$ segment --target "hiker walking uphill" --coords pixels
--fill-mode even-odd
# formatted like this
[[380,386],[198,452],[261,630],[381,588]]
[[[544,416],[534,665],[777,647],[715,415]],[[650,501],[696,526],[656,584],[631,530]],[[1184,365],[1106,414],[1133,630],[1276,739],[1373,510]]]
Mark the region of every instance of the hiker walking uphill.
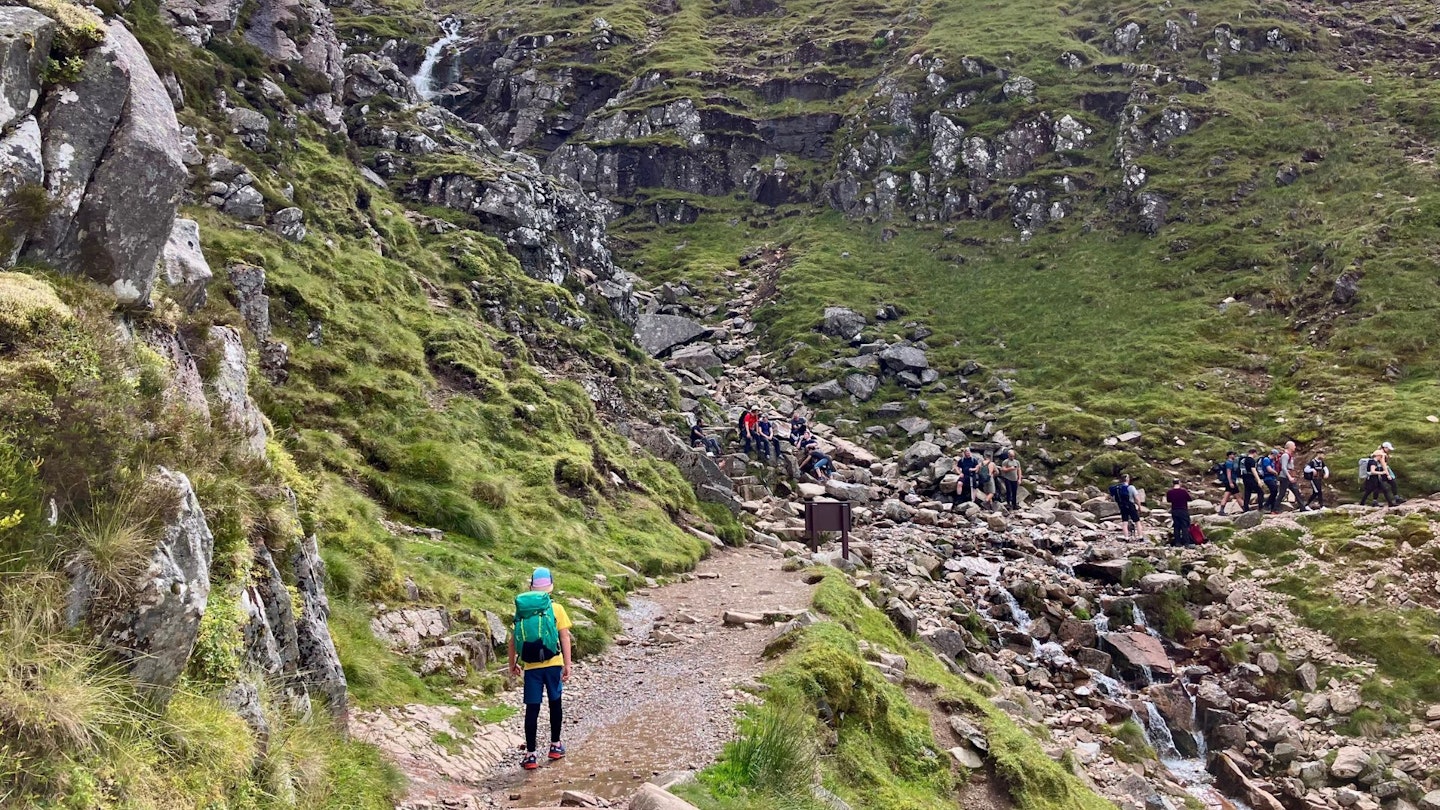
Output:
[[1130,540],[1133,534],[1136,540],[1143,539],[1139,529],[1138,492],[1132,484],[1129,475],[1122,475],[1117,482],[1109,488],[1109,494],[1118,506],[1126,540]]
[[1363,493],[1359,504],[1365,506],[1373,495],[1377,506],[1381,500],[1391,506],[1396,505],[1391,497],[1388,483],[1390,474],[1386,458],[1386,454],[1383,448],[1375,451],[1370,458],[1364,462],[1362,469],[1365,477]]
[[571,621],[563,606],[552,600],[553,582],[551,572],[544,567],[535,569],[531,577],[530,590],[515,597],[515,621],[508,647],[509,671],[517,677],[523,673],[526,749],[521,765],[525,770],[533,770],[539,767],[537,752],[538,720],[542,702],[548,697],[551,744],[546,757],[552,761],[563,758],[566,753],[562,738],[562,695],[564,682],[569,680],[571,665]]
[[1242,467],[1234,450],[1226,453],[1226,460],[1219,465],[1217,482],[1221,485],[1224,493],[1218,507],[1218,514],[1222,516],[1226,514],[1226,507],[1232,500],[1239,501],[1240,486]]
[[1240,459],[1241,481],[1243,488],[1242,511],[1248,512],[1252,507],[1252,497],[1256,508],[1263,508],[1264,498],[1261,488],[1261,482],[1256,449],[1250,448],[1244,457]]
[[1261,511],[1268,511],[1273,514],[1278,513],[1278,499],[1279,495],[1278,480],[1278,450],[1272,449],[1268,454],[1260,458],[1258,468],[1259,473],[1268,493],[1260,505]]
[[1276,511],[1287,494],[1293,496],[1294,503],[1296,510],[1309,510],[1302,503],[1302,497],[1297,484],[1296,457],[1296,445],[1294,441],[1287,441],[1279,458],[1279,475],[1280,495],[1274,507]]
[[1386,488],[1391,505],[1396,505],[1402,502],[1398,495],[1398,489],[1392,459],[1394,445],[1386,440],[1377,451],[1383,454],[1383,458],[1386,474],[1382,482]]
[[975,456],[971,448],[967,446],[962,451],[962,455],[956,462],[960,475],[957,485],[957,497],[962,504],[974,500],[975,473],[981,462]]
[[1311,460],[1306,465],[1303,472],[1304,479],[1310,484],[1311,493],[1305,504],[1307,511],[1312,503],[1318,503],[1318,508],[1325,509],[1324,494],[1325,480],[1329,478],[1330,472],[1324,458],[1323,453],[1317,452]]

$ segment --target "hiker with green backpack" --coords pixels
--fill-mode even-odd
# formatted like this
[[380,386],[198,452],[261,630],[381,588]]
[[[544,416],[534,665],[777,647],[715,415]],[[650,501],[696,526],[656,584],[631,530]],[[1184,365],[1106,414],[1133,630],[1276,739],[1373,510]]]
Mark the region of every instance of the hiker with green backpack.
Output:
[[551,572],[542,566],[532,572],[530,590],[515,597],[515,618],[508,646],[509,669],[512,675],[524,675],[524,689],[526,752],[521,764],[524,769],[533,770],[539,767],[536,751],[540,709],[544,698],[548,695],[551,741],[547,759],[554,761],[565,757],[565,747],[561,741],[563,714],[561,700],[563,684],[569,680],[571,663],[571,621],[562,605],[552,600],[553,582]]

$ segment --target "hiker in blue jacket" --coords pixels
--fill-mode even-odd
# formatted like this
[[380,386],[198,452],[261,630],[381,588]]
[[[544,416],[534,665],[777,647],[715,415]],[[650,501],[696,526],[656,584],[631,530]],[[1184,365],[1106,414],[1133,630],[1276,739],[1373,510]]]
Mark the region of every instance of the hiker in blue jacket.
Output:
[[571,621],[562,605],[552,600],[553,582],[551,573],[546,567],[535,568],[530,581],[530,590],[515,597],[515,620],[508,646],[509,671],[514,676],[524,675],[524,690],[526,753],[521,762],[523,769],[533,770],[539,767],[537,752],[538,720],[542,703],[548,695],[551,742],[547,756],[552,762],[566,756],[565,745],[561,742],[563,713],[561,701],[564,683],[569,680],[571,665]]
[[1268,493],[1261,505],[1261,510],[1267,510],[1272,514],[1278,513],[1279,486],[1278,488],[1279,453],[1278,449],[1272,449],[1269,454],[1261,458],[1259,464],[1259,473]]

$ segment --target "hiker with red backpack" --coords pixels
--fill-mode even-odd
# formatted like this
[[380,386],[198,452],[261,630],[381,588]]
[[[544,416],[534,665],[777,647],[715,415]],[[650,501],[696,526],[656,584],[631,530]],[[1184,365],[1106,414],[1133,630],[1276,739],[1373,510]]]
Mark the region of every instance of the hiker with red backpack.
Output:
[[537,752],[538,721],[542,703],[548,695],[551,742],[547,756],[551,761],[563,758],[567,752],[561,740],[563,713],[561,701],[564,683],[569,680],[571,664],[571,621],[562,605],[552,600],[553,582],[551,573],[546,567],[535,568],[530,581],[530,590],[515,597],[515,619],[508,645],[509,670],[513,676],[524,676],[524,689],[526,753],[521,764],[524,769],[533,770],[539,767]]
[[1189,506],[1192,496],[1179,479],[1174,479],[1172,488],[1166,492],[1165,499],[1170,504],[1173,529],[1171,545],[1177,546],[1194,545],[1203,542],[1203,534],[1193,532]]

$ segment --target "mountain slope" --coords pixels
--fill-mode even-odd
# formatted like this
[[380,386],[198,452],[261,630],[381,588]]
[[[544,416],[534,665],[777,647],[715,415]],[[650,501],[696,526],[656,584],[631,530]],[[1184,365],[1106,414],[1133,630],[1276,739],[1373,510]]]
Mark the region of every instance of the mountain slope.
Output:
[[[1323,10],[1307,4],[1204,2],[1177,7],[963,3],[619,3],[604,4],[479,3],[474,42],[459,47],[442,103],[546,158],[549,170],[574,177],[622,207],[620,254],[651,281],[679,280],[715,290],[743,253],[757,245],[785,244],[792,259],[761,318],[769,345],[790,353],[789,374],[813,382],[837,376],[823,363],[845,347],[815,333],[824,306],[850,306],[868,316],[887,303],[935,333],[923,339],[950,392],[920,391],[931,417],[979,428],[970,412],[1012,380],[1015,399],[988,408],[1011,437],[1048,440],[1055,474],[1093,481],[1113,471],[1099,440],[1138,426],[1145,434],[1140,456],[1167,466],[1181,438],[1196,471],[1233,444],[1284,440],[1358,457],[1386,438],[1404,447],[1402,470],[1421,490],[1437,485],[1434,370],[1433,169],[1430,9],[1362,4]],[[916,398],[899,386],[876,393],[873,403]],[[875,323],[865,341],[907,332]],[[840,409],[873,418],[869,403]],[[972,360],[983,370],[957,378]]]

